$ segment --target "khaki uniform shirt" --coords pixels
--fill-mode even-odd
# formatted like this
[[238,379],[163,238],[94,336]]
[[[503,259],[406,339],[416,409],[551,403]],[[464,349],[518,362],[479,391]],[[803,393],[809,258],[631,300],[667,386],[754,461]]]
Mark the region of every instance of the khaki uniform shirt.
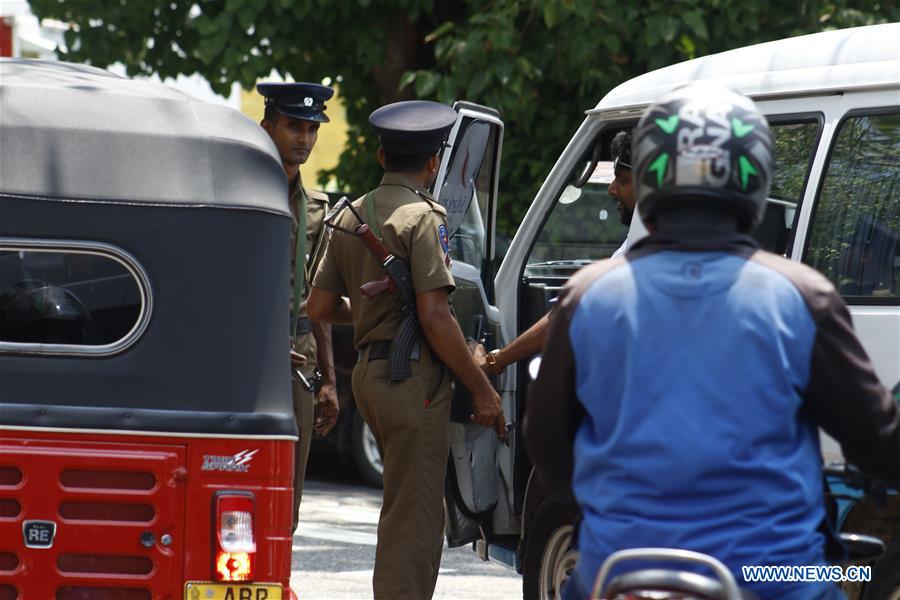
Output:
[[[303,188],[302,183],[298,178],[296,187],[290,197],[289,202],[292,218],[290,257],[290,282],[289,311],[293,306],[293,298],[296,268],[295,261],[295,251],[296,237],[300,223],[298,210],[304,193],[307,197],[306,264],[305,268],[306,284],[301,292],[301,301],[298,311],[300,317],[306,317],[306,302],[313,275],[324,253],[327,239],[323,220],[328,210],[328,195],[318,191]],[[300,338],[311,338],[300,343],[299,339],[294,341],[294,349],[308,357],[307,366],[315,366],[315,341],[309,331]],[[296,334],[292,330],[291,338]]]
[[[410,268],[414,291],[418,294],[440,288],[454,288],[454,282],[450,268],[449,241],[447,237],[446,212],[427,191],[402,174],[387,172],[378,188],[353,203],[358,213],[367,220],[366,202],[373,202],[383,245],[395,256],[405,260]],[[383,278],[385,274],[378,262],[361,240],[352,235],[334,229],[331,235],[328,250],[317,271],[313,285],[328,292],[349,297],[353,316],[354,342],[357,348],[376,341],[392,339],[402,320],[401,304],[394,294],[385,292],[370,300],[361,295],[360,286],[370,281]],[[352,231],[359,224],[352,212],[345,209],[336,220],[338,225]]]

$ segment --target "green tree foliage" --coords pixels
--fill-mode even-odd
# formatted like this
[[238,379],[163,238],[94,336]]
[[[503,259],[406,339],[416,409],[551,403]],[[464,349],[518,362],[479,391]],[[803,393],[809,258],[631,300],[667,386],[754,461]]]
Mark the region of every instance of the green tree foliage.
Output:
[[200,73],[221,93],[235,80],[248,89],[274,69],[297,80],[337,80],[347,104],[350,140],[337,169],[322,176],[335,179],[344,190],[361,192],[373,186],[379,174],[373,155],[376,144],[367,126],[368,113],[384,103],[415,97],[449,101],[465,99],[499,108],[507,126],[502,169],[500,229],[512,232],[553,163],[589,108],[615,85],[649,70],[709,53],[798,34],[900,19],[898,0],[644,0],[635,3],[612,0],[196,0],[30,0],[35,15],[71,22],[64,59],[103,66],[122,61],[131,75],[157,73],[162,77]]

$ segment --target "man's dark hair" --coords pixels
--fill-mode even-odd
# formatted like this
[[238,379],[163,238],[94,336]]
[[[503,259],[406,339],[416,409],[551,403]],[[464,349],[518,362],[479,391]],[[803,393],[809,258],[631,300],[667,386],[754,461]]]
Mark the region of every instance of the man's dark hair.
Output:
[[269,122],[273,124],[273,125],[277,124],[280,113],[280,111],[272,105],[266,105],[264,111],[264,120]]
[[401,154],[389,152],[384,150],[384,169],[389,172],[414,173],[420,171],[424,168],[428,161],[434,154],[429,153],[425,154]]
[[631,129],[618,132],[611,142],[610,149],[612,160],[622,164],[622,168],[626,168],[631,169],[632,161],[631,155],[632,145],[632,132]]

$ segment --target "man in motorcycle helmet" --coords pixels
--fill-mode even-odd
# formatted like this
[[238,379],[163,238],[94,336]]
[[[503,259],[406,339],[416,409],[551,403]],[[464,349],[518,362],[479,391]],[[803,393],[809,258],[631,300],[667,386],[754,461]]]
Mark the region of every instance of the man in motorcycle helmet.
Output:
[[674,547],[706,553],[725,563],[740,583],[762,598],[840,598],[841,592],[833,582],[744,582],[742,565],[826,565],[823,490],[817,425],[841,443],[845,458],[877,478],[900,479],[900,415],[853,332],[849,313],[831,283],[813,269],[760,250],[749,235],[763,214],[773,169],[772,144],[767,122],[751,100],[717,85],[690,85],[670,92],[645,111],[633,136],[633,171],[637,208],[651,234],[623,255],[582,268],[565,287],[543,351],[547,357],[527,399],[524,438],[538,475],[549,491],[573,494],[584,514],[577,533],[579,562],[564,591],[567,598],[587,597],[602,561],[614,551],[634,547]]

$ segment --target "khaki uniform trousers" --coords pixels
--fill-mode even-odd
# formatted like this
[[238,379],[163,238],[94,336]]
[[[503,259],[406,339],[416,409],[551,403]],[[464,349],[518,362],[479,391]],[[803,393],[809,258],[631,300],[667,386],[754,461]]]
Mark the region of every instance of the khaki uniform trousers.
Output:
[[389,381],[389,361],[382,359],[368,361],[368,349],[364,349],[353,371],[352,386],[358,409],[377,440],[383,460],[383,504],[378,525],[373,587],[375,599],[420,600],[431,598],[436,584],[442,551],[444,530],[444,482],[449,450],[449,420],[452,391],[452,381],[446,368],[436,361],[425,347],[420,359],[411,363],[412,377],[394,384]]
[[[309,392],[292,376],[292,395],[294,415],[299,434],[298,440],[295,446],[294,465],[293,532],[297,529],[299,521],[299,511],[313,431],[315,402],[314,394]],[[307,363],[299,369],[311,382],[316,367],[315,352],[315,341],[312,333],[307,333],[295,339],[294,350],[307,357]]]

